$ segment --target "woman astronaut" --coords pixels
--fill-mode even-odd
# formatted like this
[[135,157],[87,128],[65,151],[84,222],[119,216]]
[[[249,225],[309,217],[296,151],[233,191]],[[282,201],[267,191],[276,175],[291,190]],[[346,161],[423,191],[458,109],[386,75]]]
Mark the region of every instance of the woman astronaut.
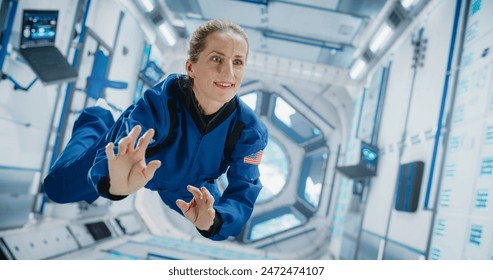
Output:
[[[236,95],[242,81],[249,47],[247,36],[237,24],[221,20],[212,20],[201,25],[193,34],[189,46],[189,57],[186,63],[186,75],[171,74],[164,80],[145,92],[140,100],[123,112],[115,123],[110,112],[100,107],[91,107],[84,109],[74,124],[72,137],[44,181],[44,190],[50,199],[59,203],[64,203],[84,200],[90,203],[100,196],[113,200],[122,199],[144,187],[157,192],[165,204],[182,214],[193,223],[202,235],[213,240],[222,240],[239,234],[242,228],[251,215],[255,201],[261,189],[258,166],[268,138],[267,129],[248,106]],[[222,194],[214,181],[226,171],[229,184]]]

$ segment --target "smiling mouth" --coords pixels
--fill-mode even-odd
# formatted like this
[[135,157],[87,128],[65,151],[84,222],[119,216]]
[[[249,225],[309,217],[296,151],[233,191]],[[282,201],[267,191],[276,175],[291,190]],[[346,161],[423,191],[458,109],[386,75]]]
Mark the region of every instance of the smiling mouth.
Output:
[[214,82],[215,85],[222,88],[233,88],[235,84],[231,83],[219,82]]

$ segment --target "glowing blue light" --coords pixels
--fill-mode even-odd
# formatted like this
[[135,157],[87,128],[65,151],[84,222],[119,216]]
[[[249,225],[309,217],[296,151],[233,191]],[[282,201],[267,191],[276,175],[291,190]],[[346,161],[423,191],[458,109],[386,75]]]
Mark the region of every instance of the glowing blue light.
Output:
[[363,155],[366,160],[372,161],[376,159],[377,155],[376,153],[366,148],[365,147],[362,151]]

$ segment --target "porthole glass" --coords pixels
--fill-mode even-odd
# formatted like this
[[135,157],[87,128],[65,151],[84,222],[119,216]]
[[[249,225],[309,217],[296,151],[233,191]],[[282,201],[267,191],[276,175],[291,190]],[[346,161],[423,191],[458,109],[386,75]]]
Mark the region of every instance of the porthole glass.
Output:
[[269,140],[268,144],[264,151],[259,169],[261,177],[260,178],[263,186],[256,203],[261,203],[269,200],[278,194],[279,194],[286,184],[289,170],[289,163],[287,155],[285,151],[277,141],[271,137]]

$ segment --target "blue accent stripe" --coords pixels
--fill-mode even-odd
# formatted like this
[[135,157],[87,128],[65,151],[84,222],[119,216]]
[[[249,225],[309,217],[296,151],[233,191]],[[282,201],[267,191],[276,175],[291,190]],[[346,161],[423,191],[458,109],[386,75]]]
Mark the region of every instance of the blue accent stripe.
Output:
[[147,257],[148,260],[153,258],[157,259],[174,260],[181,260],[176,258],[171,257],[158,254],[154,253],[149,253],[148,252]]
[[[330,190],[327,207],[326,212],[326,216],[330,215],[329,214],[332,198],[334,191],[335,182],[337,171],[336,173],[334,168],[333,171],[331,183]],[[341,149],[341,145],[339,143],[337,150],[335,164],[335,166],[337,166],[339,162],[339,158]]]
[[31,168],[20,167],[10,166],[6,166],[0,165],[0,170],[7,170],[24,171],[29,171],[36,172],[41,171],[41,169]]
[[[272,31],[264,31],[263,33],[264,37],[269,38],[291,42],[301,44],[318,47],[325,49],[340,51],[343,51],[343,48],[338,46],[334,46],[326,45],[327,42],[323,41],[315,40],[315,39],[300,37],[296,37],[300,39],[298,40],[288,36],[293,36],[291,35],[287,35],[280,33],[276,33]],[[299,40],[302,39],[304,40]]]
[[[145,69],[146,66],[149,61],[152,45],[148,43],[146,43],[144,47],[140,69],[141,71]],[[142,79],[139,78],[137,82],[137,83],[134,94],[133,102],[136,103],[138,100],[142,95],[143,87],[144,85]]]
[[123,258],[123,259],[136,260],[143,260],[143,258],[133,255],[126,253],[122,253],[113,248],[109,248],[111,249],[103,250],[102,251],[109,254],[113,257],[118,259]]
[[433,151],[428,180],[425,198],[424,205],[424,209],[430,210],[429,203],[431,190],[432,186],[438,148],[442,126],[442,120],[444,116],[445,106],[447,97],[449,80],[451,71],[456,39],[458,24],[460,16],[460,11],[462,0],[458,0],[456,6],[452,34],[449,51],[447,66],[443,90],[439,116],[438,118],[437,127],[435,135],[435,139]]
[[263,6],[267,6],[268,4],[268,0],[235,0],[239,2],[244,2],[248,3],[255,4]]
[[361,100],[359,113],[358,118],[358,120],[355,133],[355,137],[358,138],[359,136],[359,130],[362,114],[363,109],[366,96],[366,88],[364,88],[363,91]]
[[378,117],[380,112],[380,107],[381,97],[383,93],[384,85],[385,87],[384,83],[386,80],[388,69],[387,67],[384,67],[382,73],[380,82],[379,93],[377,99],[377,103],[373,124],[372,132],[370,142],[370,144],[374,144],[375,139],[375,135]]

